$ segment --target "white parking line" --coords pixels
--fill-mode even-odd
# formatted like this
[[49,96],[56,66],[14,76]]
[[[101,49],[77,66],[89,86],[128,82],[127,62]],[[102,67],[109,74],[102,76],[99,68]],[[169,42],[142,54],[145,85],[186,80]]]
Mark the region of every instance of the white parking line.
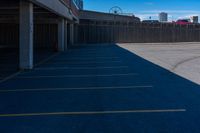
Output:
[[8,80],[13,78],[20,74],[22,71],[18,71],[20,72],[17,72],[1,80],[0,79],[0,83],[2,83],[8,81]]
[[123,89],[142,89],[149,88],[153,88],[153,86],[149,85],[145,85],[147,86],[119,86],[103,87],[90,87],[74,88],[47,88],[31,89],[12,89],[14,90],[10,89],[12,90],[7,89],[3,90],[0,90],[0,93],[9,92],[23,92],[34,91],[32,92],[41,91],[57,91],[72,90],[108,90]]
[[78,62],[72,61],[74,62],[70,61],[57,61],[53,62],[54,61],[50,62],[44,63],[46,64],[67,64],[65,65],[70,64],[70,65],[73,64],[99,64],[112,63],[122,63],[122,61],[98,61],[100,62],[96,61],[85,61],[83,62],[84,61],[80,62],[76,61]]
[[114,66],[110,67],[47,67],[41,68],[43,67],[39,68],[35,68],[34,70],[62,70],[66,69],[77,70],[82,70],[80,69],[84,70],[88,70],[103,69],[114,69],[125,68],[129,68],[129,66],[118,66],[112,67]]
[[93,77],[106,77],[121,76],[132,76],[130,75],[135,76],[136,76],[139,74],[133,73],[128,73],[124,74],[107,74],[103,75],[105,74],[97,75],[99,74],[95,75],[66,75],[52,76],[19,76],[15,78],[17,79],[31,79],[46,78],[78,78]]
[[78,112],[57,112],[41,113],[30,113],[14,114],[0,114],[0,117],[26,117],[30,116],[28,117],[35,116],[49,116],[66,115],[98,115],[119,114],[125,114],[142,113],[171,113],[186,112],[186,109],[162,109],[158,110],[124,110],[108,111],[94,111]]
[[68,60],[66,59],[75,60],[90,60],[94,59],[92,60],[99,59],[121,59],[118,57],[98,57],[94,56],[94,57],[89,56],[87,57],[73,57],[69,58],[71,57],[65,58],[59,58],[59,60]]
[[35,67],[39,66],[39,65],[43,64],[51,59],[52,59],[60,54],[61,53],[56,53],[51,56],[43,60],[35,65]]

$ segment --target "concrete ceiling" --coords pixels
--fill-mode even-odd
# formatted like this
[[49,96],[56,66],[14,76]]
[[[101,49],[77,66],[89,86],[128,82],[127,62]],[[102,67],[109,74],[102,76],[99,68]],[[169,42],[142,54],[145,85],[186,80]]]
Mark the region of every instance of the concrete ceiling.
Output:
[[[15,1],[17,0],[1,0],[0,9],[0,22],[18,22],[19,18],[19,0]],[[57,19],[58,17],[57,15],[47,10],[36,5],[34,5],[34,20],[41,19],[39,20],[44,19]]]

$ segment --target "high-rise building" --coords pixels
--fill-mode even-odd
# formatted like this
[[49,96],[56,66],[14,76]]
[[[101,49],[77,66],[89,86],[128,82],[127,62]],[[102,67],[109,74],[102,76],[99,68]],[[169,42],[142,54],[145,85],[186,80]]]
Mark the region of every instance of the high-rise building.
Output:
[[77,7],[78,8],[81,10],[83,10],[83,0],[73,0],[74,3]]
[[84,9],[84,5],[83,0],[80,1],[80,7],[82,11]]
[[159,21],[162,22],[167,22],[168,20],[168,14],[164,12],[163,12],[159,14]]
[[191,17],[192,23],[198,23],[198,16],[193,16]]

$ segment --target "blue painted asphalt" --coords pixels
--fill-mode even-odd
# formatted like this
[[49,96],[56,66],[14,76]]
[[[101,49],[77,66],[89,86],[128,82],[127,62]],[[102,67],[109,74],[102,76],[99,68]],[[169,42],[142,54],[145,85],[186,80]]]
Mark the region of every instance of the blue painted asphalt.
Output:
[[[55,57],[37,67],[33,70],[24,72],[7,81],[0,84],[0,133],[91,133],[200,133],[200,86],[178,76],[131,53],[115,45],[107,45],[99,46],[95,46],[78,47],[69,50],[65,53],[61,53]],[[100,114],[70,115],[51,115],[29,116],[15,116],[5,117],[4,114],[19,114],[40,113],[63,112],[79,112],[112,111],[143,110],[165,110],[168,109],[185,109],[185,112],[162,112],[132,113]],[[141,86],[135,89],[134,86]],[[96,88],[105,88],[103,89],[94,89]]]

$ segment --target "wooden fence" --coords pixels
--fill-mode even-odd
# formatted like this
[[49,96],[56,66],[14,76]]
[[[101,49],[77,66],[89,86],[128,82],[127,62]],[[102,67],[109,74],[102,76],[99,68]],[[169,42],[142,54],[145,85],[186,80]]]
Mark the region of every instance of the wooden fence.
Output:
[[122,23],[106,22],[102,23],[94,22],[81,22],[76,31],[78,36],[76,40],[74,41],[77,43],[143,43],[164,42],[196,42],[200,41],[200,25],[187,25],[165,24],[156,24],[134,23]]
[[[152,24],[134,23],[130,24],[124,23],[99,23],[91,24],[81,23],[74,26],[74,33],[75,43],[79,44],[92,43],[143,43],[164,42],[200,42],[200,25],[185,25],[163,24]],[[34,46],[41,48],[52,48],[58,41],[57,30],[57,24],[34,24]],[[0,45],[12,47],[17,47],[19,43],[19,24],[0,24]]]

